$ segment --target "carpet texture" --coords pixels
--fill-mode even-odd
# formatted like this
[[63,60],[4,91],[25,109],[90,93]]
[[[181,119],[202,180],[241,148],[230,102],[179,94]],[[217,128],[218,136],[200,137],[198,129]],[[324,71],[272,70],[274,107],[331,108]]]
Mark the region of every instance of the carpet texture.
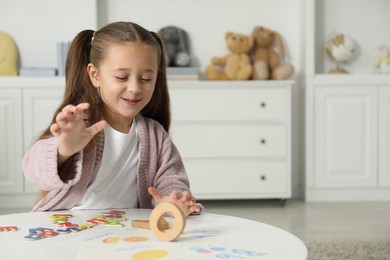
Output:
[[390,241],[309,241],[305,243],[308,249],[308,260],[390,260]]

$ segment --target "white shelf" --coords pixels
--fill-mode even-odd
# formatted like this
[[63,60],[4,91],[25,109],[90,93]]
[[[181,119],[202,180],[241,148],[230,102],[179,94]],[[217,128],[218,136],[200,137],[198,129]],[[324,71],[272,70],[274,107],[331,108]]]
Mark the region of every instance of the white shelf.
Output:
[[238,81],[218,81],[202,80],[197,81],[168,81],[169,87],[172,88],[206,88],[211,86],[215,87],[228,88],[235,88],[244,85],[248,88],[271,87],[278,87],[288,85],[293,85],[295,81],[291,80],[264,80],[256,81],[258,80]]
[[338,85],[351,85],[355,86],[371,84],[377,85],[380,84],[390,84],[390,75],[380,75],[360,74],[334,75],[322,74],[318,74],[314,76],[314,83],[316,86],[327,85],[325,86]]
[[3,89],[3,87],[26,88],[37,88],[35,87],[48,88],[48,87],[52,88],[53,86],[58,87],[65,87],[65,78],[63,77],[26,77],[14,76],[6,77],[8,76],[4,76],[0,77],[0,85]]

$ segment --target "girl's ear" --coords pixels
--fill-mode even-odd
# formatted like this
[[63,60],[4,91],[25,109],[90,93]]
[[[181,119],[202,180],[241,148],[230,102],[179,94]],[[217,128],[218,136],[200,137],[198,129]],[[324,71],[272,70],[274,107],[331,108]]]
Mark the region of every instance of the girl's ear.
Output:
[[99,83],[98,71],[96,67],[91,63],[89,63],[87,67],[87,69],[90,80],[94,87],[98,87],[100,86]]

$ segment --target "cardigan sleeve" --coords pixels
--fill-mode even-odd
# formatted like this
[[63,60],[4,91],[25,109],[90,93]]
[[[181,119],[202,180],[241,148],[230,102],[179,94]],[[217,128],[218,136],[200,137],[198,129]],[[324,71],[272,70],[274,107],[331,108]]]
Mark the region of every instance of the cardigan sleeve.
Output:
[[167,196],[173,191],[181,192],[186,191],[190,192],[190,185],[188,177],[181,157],[177,148],[172,141],[168,134],[165,133],[161,148],[158,152],[158,156],[157,163],[158,167],[155,178],[154,183],[155,187],[162,193]]
[[178,151],[168,134],[158,122],[152,119],[139,115],[137,118],[137,126],[139,130],[139,158],[137,178],[138,185],[139,205],[142,208],[153,208],[155,204],[152,196],[148,193],[147,189],[150,187],[154,187],[166,196],[170,195],[172,191],[176,191],[181,192],[190,190],[188,178],[182,160]]
[[162,193],[167,196],[173,191],[183,192],[184,191],[190,191],[190,186],[187,174],[180,153],[168,134],[158,122],[154,122],[152,130],[150,132],[151,136],[150,140],[155,139],[149,143],[150,153],[150,159],[155,162],[155,174],[153,177],[153,186]]
[[[57,158],[58,145],[56,137],[51,137],[53,138],[39,140],[26,152],[22,161],[22,166],[24,174],[27,180],[33,184],[39,189],[48,191],[67,188],[73,185],[79,181],[81,175],[83,154],[81,152],[77,153],[68,159],[60,168],[60,173],[58,169]],[[66,179],[61,179],[59,173],[63,176],[70,176]]]

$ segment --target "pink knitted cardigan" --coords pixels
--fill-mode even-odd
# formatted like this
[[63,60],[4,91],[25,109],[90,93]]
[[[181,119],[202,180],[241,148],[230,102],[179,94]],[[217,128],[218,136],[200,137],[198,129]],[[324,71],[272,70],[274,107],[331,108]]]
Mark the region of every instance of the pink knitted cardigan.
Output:
[[[57,164],[57,143],[56,138],[43,139],[36,142],[26,153],[21,164],[26,178],[40,189],[46,191],[50,192],[33,207],[32,211],[42,211],[70,209],[82,198],[85,193],[91,178],[96,174],[101,162],[104,146],[104,134],[102,130],[98,135],[96,148],[87,153],[81,152],[77,153],[70,158],[58,169]],[[139,132],[139,157],[137,171],[137,180],[139,204],[139,208],[153,208],[152,196],[147,191],[148,187],[154,187],[165,195],[169,195],[174,190],[181,192],[186,190],[189,191],[189,183],[183,163],[179,153],[168,134],[159,123],[151,119],[137,115],[136,120]],[[59,171],[70,173],[71,178],[67,180],[61,180],[59,176]]]

